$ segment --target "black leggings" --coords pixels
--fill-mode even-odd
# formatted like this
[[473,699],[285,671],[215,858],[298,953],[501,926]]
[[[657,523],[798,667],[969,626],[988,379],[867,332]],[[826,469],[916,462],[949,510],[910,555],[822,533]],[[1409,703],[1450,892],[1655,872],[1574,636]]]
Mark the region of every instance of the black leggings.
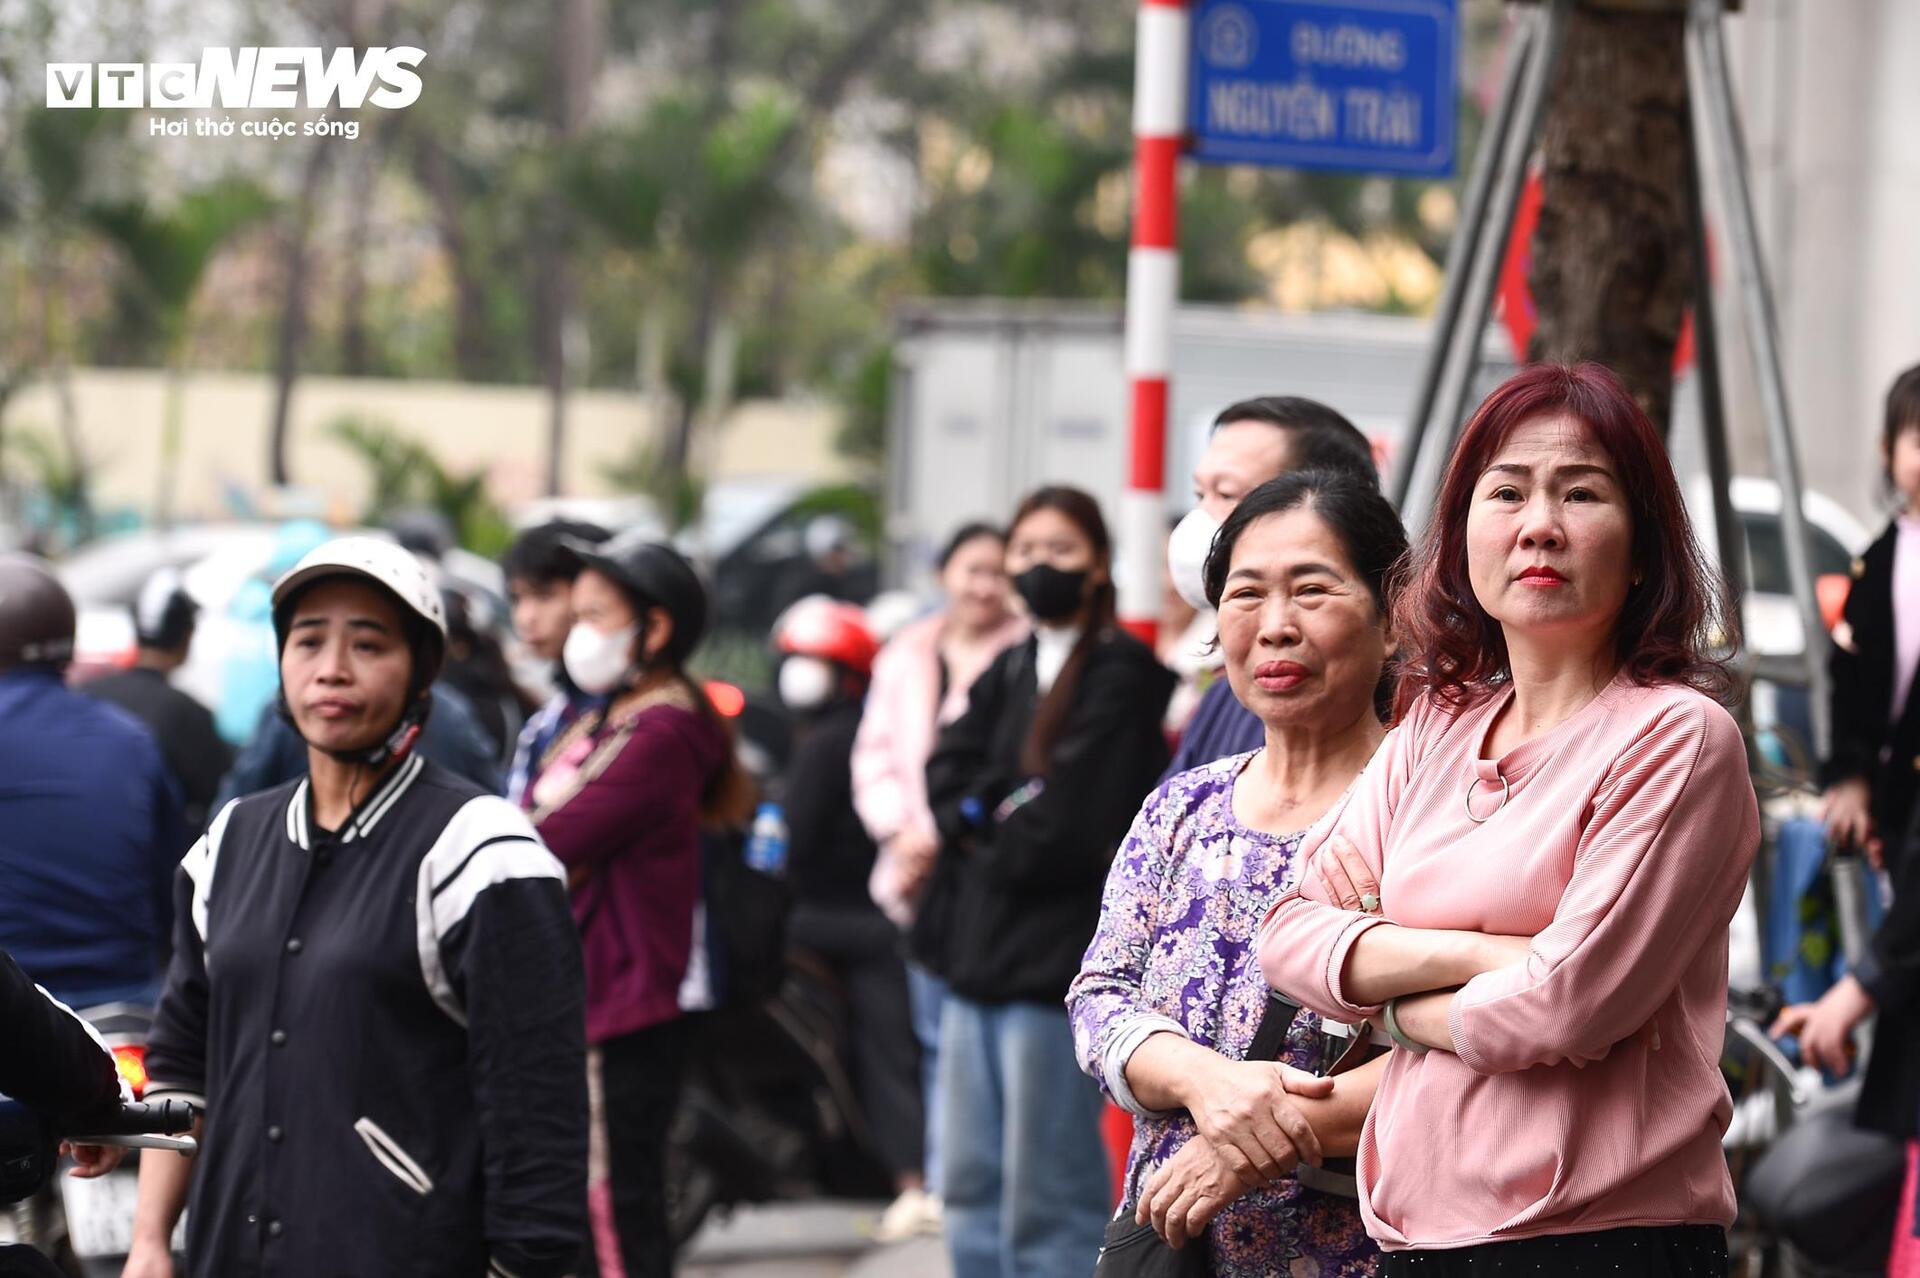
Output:
[[589,1063],[593,1129],[590,1136],[589,1203],[591,1235],[579,1268],[582,1278],[623,1271],[630,1278],[667,1278],[672,1272],[673,1246],[666,1204],[665,1161],[667,1138],[679,1095],[686,1047],[684,1022],[676,1019],[606,1041],[591,1049]]
[[792,946],[809,950],[825,960],[843,986],[849,1003],[851,1064],[858,1097],[878,1152],[892,1175],[918,1174],[924,1167],[925,1110],[920,1077],[920,1048],[914,1032],[906,971],[897,928],[874,907],[797,903],[789,919],[788,938]]
[[1388,1253],[1384,1272],[1387,1278],[1528,1278],[1532,1275],[1562,1278],[1727,1278],[1729,1257],[1724,1230],[1714,1225],[1672,1225],[1537,1237],[1477,1245],[1454,1250],[1407,1251]]

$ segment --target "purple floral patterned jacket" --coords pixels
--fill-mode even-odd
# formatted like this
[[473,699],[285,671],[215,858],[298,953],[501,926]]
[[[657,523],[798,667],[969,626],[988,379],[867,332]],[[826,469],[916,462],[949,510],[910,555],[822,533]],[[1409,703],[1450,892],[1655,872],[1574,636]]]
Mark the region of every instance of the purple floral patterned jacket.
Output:
[[[1301,833],[1275,836],[1243,826],[1232,814],[1232,788],[1254,754],[1245,752],[1171,777],[1148,798],[1115,858],[1105,888],[1100,924],[1066,999],[1081,1066],[1111,1095],[1105,1071],[1108,1047],[1144,1028],[1143,1017],[1176,1022],[1194,1042],[1236,1059],[1244,1058],[1257,1029],[1268,995],[1256,952],[1258,930],[1272,899],[1293,885]],[[1210,1227],[1213,1272],[1219,1278],[1253,1278],[1276,1274],[1312,1278],[1356,1278],[1377,1273],[1379,1253],[1365,1233],[1356,1202],[1312,1191],[1290,1180],[1275,1188],[1256,1191],[1227,1206]],[[1122,1207],[1130,1214],[1152,1174],[1196,1134],[1192,1120],[1181,1111],[1157,1117],[1136,1117]],[[1307,1068],[1317,1027],[1313,1014],[1302,1012],[1289,1029],[1281,1060]]]

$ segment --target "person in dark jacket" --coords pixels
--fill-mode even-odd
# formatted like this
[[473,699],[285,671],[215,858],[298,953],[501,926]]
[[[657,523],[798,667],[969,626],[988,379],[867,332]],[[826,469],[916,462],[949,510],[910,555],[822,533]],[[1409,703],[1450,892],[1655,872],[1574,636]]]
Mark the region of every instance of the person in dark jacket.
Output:
[[62,677],[73,652],[75,613],[70,596],[42,563],[24,556],[0,556],[0,779],[0,942],[30,975],[64,1002],[79,1007],[125,1000],[150,1004],[158,996],[169,927],[171,877],[188,842],[178,792],[150,732],[122,709],[67,688]]
[[[1205,450],[1192,475],[1196,504],[1169,537],[1168,564],[1176,591],[1193,607],[1210,611],[1201,572],[1215,534],[1241,499],[1260,485],[1288,471],[1308,469],[1356,474],[1377,485],[1378,476],[1368,440],[1346,417],[1318,401],[1294,396],[1262,396],[1228,406],[1215,418]],[[1217,673],[1207,686],[1183,730],[1165,777],[1261,747],[1265,741],[1264,724],[1236,699],[1227,680]]]
[[137,647],[134,667],[95,678],[81,686],[85,692],[122,708],[147,725],[185,801],[185,825],[190,839],[205,830],[222,778],[232,761],[232,751],[218,733],[210,709],[170,684],[168,677],[188,660],[200,607],[184,587],[177,569],[164,568],[149,579],[132,608]]
[[[55,1116],[96,1115],[124,1099],[121,1078],[113,1057],[87,1023],[36,985],[9,953],[0,949],[0,1095]],[[79,1164],[72,1174],[83,1179],[103,1174],[118,1164],[124,1152],[119,1147],[70,1146]]]
[[1110,538],[1096,501],[1080,490],[1059,486],[1037,489],[1020,506],[1008,535],[1007,571],[1035,627],[1033,636],[1002,653],[970,689],[967,712],[943,731],[927,766],[928,796],[942,845],[912,938],[916,956],[946,978],[951,989],[942,1024],[943,1174],[948,1245],[956,1278],[1034,1278],[1090,1272],[1102,1240],[1113,1190],[1099,1133],[1100,1097],[1078,1066],[1063,1001],[1094,931],[1111,857],[1168,759],[1160,721],[1175,679],[1147,647],[1114,625]]
[[[1920,546],[1920,365],[1899,375],[1887,397],[1881,448],[1887,480],[1902,504],[1893,522],[1853,566],[1853,580],[1830,652],[1833,745],[1823,768],[1825,820],[1831,842],[1859,847],[1892,878],[1893,904],[1859,963],[1817,1002],[1787,1008],[1772,1032],[1797,1035],[1803,1060],[1839,1074],[1852,1069],[1854,1027],[1877,1011],[1878,1021],[1856,1112],[1856,1122],[1909,1142],[1908,1202],[1920,1188],[1920,954],[1920,727]],[[1920,1274],[1920,1241],[1896,1237],[1892,1273]]]
[[879,1241],[898,1241],[935,1222],[924,1179],[924,1109],[918,1081],[919,1049],[914,1036],[908,981],[897,930],[867,890],[878,851],[853,805],[852,754],[878,644],[860,607],[816,595],[796,602],[777,622],[774,638],[781,660],[776,679],[780,698],[796,719],[795,747],[784,776],[785,815],[789,832],[787,874],[794,898],[787,931],[791,945],[822,958],[846,992],[855,1087],[876,1147],[893,1178],[896,1197],[875,1228]]
[[744,824],[749,796],[724,722],[684,665],[708,625],[708,594],[691,565],[675,551],[637,532],[575,549],[583,565],[573,584],[574,623],[563,649],[569,678],[585,694],[609,698],[606,708],[585,713],[548,745],[530,793],[534,824],[567,871],[586,963],[588,1060],[596,1154],[586,1191],[594,1231],[582,1273],[637,1276],[670,1274],[673,1248],[666,1208],[665,1145],[680,1086],[687,1041],[678,993],[690,961],[700,870],[701,824]]
[[[77,1116],[97,1113],[117,1104],[122,1098],[120,1077],[113,1059],[84,1021],[35,986],[10,955],[0,949],[0,1095],[54,1116]],[[14,1278],[58,1278],[66,1272],[29,1246],[0,1245],[0,1274]],[[68,1174],[86,1180],[104,1175],[118,1166],[125,1152],[119,1147],[63,1144],[60,1151],[72,1156],[77,1164]],[[7,1158],[18,1158],[24,1151],[10,1149],[0,1151]]]
[[334,1278],[343,1274],[459,1278],[491,1273],[550,1278],[571,1274],[586,1228],[587,1115],[583,975],[561,867],[516,808],[414,753],[446,642],[440,596],[417,559],[388,541],[354,536],[320,545],[273,587],[285,711],[309,747],[308,773],[298,781],[227,804],[184,861],[176,881],[174,956],[148,1045],[149,1099],[182,1098],[205,1108],[196,1158],[144,1158],[126,1278],[172,1278],[168,1243],[192,1185],[185,1272],[192,1278]]
[[496,762],[503,768],[510,765],[529,705],[514,681],[503,648],[487,623],[492,605],[479,593],[443,584],[442,593],[449,629],[449,652],[444,682],[466,697],[493,750]]

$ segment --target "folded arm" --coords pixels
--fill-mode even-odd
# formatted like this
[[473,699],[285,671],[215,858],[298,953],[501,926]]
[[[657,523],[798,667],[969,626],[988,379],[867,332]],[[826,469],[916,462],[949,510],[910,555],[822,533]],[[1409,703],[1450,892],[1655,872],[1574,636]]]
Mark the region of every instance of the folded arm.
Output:
[[1759,833],[1757,805],[1738,728],[1724,711],[1702,702],[1674,706],[1616,761],[1593,801],[1592,812],[1576,848],[1573,874],[1550,925],[1535,938],[1524,962],[1478,975],[1452,997],[1448,1016],[1454,1052],[1475,1072],[1491,1074],[1561,1063],[1583,1064],[1599,1059],[1646,1027],[1674,993],[1691,959],[1709,942],[1724,946],[1726,926],[1738,904]]

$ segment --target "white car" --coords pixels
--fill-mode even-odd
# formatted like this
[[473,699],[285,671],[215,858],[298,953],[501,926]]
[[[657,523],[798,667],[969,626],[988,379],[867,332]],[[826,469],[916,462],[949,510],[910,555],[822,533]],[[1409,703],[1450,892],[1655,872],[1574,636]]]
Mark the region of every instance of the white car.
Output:
[[[1748,543],[1745,564],[1746,594],[1742,614],[1745,647],[1759,659],[1798,659],[1806,646],[1803,626],[1788,574],[1780,487],[1772,480],[1736,476],[1731,485],[1732,502]],[[1811,567],[1816,578],[1833,575],[1849,576],[1852,561],[1866,550],[1875,535],[1844,507],[1825,495],[1808,490],[1801,501],[1811,535]],[[1720,556],[1710,488],[1702,478],[1688,485],[1686,493],[1690,515],[1707,557],[1717,565]]]

